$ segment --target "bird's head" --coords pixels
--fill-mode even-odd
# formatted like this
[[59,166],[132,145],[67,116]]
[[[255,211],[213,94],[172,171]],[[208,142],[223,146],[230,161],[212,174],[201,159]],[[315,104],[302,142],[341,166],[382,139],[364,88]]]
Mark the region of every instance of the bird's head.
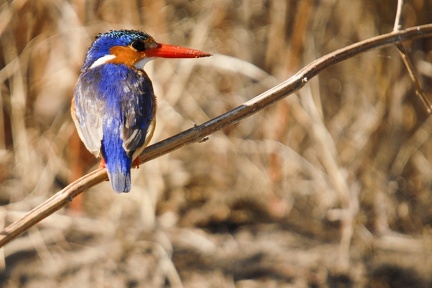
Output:
[[170,58],[195,58],[211,56],[211,54],[197,50],[187,48],[183,47],[157,43],[151,36],[143,32],[134,30],[112,30],[112,31],[98,35],[88,51],[87,56],[82,68],[82,71],[107,63],[114,63],[121,64],[142,69],[146,63],[155,57]]

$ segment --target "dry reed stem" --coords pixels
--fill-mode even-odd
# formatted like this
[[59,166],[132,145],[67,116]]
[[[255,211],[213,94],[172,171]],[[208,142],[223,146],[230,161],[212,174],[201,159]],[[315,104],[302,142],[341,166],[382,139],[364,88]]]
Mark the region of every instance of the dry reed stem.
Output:
[[[289,95],[303,87],[313,77],[322,71],[334,65],[352,57],[373,49],[380,48],[400,43],[405,41],[432,36],[432,24],[417,26],[405,30],[395,31],[365,40],[346,47],[326,55],[310,63],[289,79],[246,102],[234,109],[208,121],[148,147],[140,158],[140,163],[146,162],[178,149],[183,146],[196,142],[202,142],[206,140],[207,136],[223,128],[234,124],[247,117],[252,115]],[[99,168],[78,179],[56,194],[27,213],[24,217],[13,223],[0,232],[0,247],[2,247],[37,223],[63,207],[79,194],[91,187],[107,179],[106,170]]]
[[[405,66],[413,83],[417,94],[422,101],[425,106],[428,113],[432,113],[432,104],[423,92],[419,81],[414,71],[413,65],[410,59],[407,54],[407,50],[401,43],[397,43],[396,46],[398,49]],[[401,27],[402,20],[402,16],[403,0],[398,0],[397,9],[393,30],[395,32],[399,31]]]

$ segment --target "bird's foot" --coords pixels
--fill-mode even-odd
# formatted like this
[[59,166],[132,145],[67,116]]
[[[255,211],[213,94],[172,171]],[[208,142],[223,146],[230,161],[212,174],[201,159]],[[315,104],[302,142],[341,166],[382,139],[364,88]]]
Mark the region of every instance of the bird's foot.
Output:
[[137,157],[134,161],[133,159],[132,167],[137,168],[138,169],[140,164],[139,157]]
[[99,168],[106,168],[106,164],[104,158],[102,158],[100,163],[98,167]]
[[[105,158],[101,158],[100,164],[99,164],[98,168],[106,168],[106,163],[104,159]],[[108,181],[109,181],[109,179],[105,180]]]

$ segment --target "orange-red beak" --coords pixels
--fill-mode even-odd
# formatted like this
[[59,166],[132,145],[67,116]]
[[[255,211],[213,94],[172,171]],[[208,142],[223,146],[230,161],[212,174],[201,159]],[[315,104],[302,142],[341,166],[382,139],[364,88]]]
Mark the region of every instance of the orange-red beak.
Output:
[[151,57],[174,58],[194,58],[207,57],[212,55],[212,54],[205,52],[197,50],[179,46],[175,46],[166,44],[157,44],[157,48],[147,49],[145,52],[147,57]]

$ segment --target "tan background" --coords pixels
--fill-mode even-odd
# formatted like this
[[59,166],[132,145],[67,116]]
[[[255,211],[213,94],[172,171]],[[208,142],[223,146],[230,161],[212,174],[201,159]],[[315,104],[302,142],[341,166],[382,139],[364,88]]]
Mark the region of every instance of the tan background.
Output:
[[[432,122],[416,93],[395,47],[389,47],[352,58],[321,73],[298,93],[243,121],[211,136],[206,143],[191,145],[143,165],[133,172],[133,190],[128,194],[118,195],[104,182],[83,194],[82,203],[58,212],[6,246],[0,287],[351,287],[430,287],[432,283],[432,196],[432,145],[429,138]],[[55,1],[3,1],[0,8],[0,126],[0,197],[2,221],[9,224],[96,165],[98,161],[81,150],[69,113],[70,100],[86,51],[97,33],[123,28],[145,30],[160,42],[186,46],[214,53],[213,58],[193,60],[157,60],[145,66],[155,86],[159,105],[154,143],[208,120],[235,107],[286,79],[312,60],[342,47],[392,30],[397,1],[354,0],[298,1],[183,1]],[[406,44],[423,88],[431,97],[432,57],[432,40],[424,39]],[[432,22],[432,2],[424,0],[406,1],[402,16],[404,28]]]

